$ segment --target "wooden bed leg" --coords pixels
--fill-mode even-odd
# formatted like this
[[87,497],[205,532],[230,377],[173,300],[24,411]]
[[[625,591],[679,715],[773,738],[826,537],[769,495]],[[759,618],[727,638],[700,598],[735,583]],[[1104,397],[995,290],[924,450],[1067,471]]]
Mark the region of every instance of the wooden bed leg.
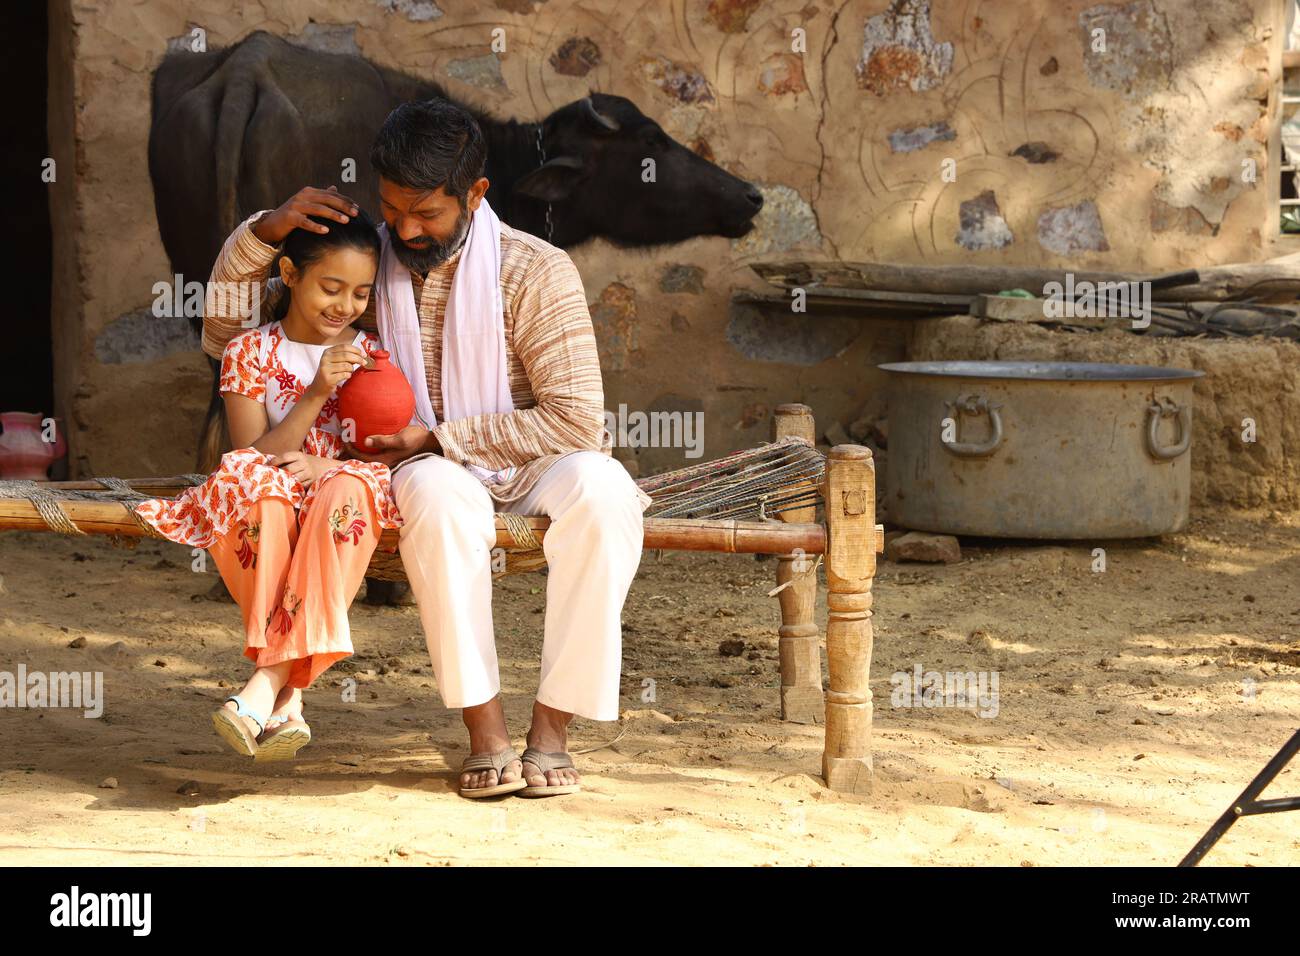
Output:
[[822,774],[829,789],[855,793],[869,792],[872,783],[871,730],[873,709],[869,678],[873,639],[871,616],[873,578],[875,571],[875,471],[870,449],[854,445],[838,445],[830,451],[827,464],[825,506],[828,536],[826,558],[828,593],[827,653],[829,668],[829,687],[826,694],[826,727]]
[[[812,556],[796,553],[777,556],[777,586],[792,582],[778,594],[782,622],[778,632],[781,681],[780,698],[782,720],[806,724],[822,722],[825,707],[821,679],[820,633],[815,617],[817,578],[811,571],[815,560]],[[815,425],[811,407],[801,404],[783,404],[776,407],[773,422],[773,438],[778,440],[788,437],[800,437],[815,445]],[[816,521],[816,503],[807,507],[782,513],[777,517],[790,522],[812,523]]]

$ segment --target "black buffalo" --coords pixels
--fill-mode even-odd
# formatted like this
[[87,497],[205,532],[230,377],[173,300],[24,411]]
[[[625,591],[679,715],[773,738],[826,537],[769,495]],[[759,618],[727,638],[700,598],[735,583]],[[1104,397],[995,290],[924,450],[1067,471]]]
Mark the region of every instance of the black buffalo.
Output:
[[[389,112],[403,101],[447,96],[439,85],[373,64],[361,57],[306,49],[258,31],[231,47],[202,53],[172,52],[153,74],[149,163],[160,235],[174,271],[191,280],[205,281],[223,241],[243,218],[259,209],[276,207],[303,185],[335,185],[372,210],[378,210],[378,182],[367,160],[372,139]],[[570,248],[598,235],[622,246],[653,246],[705,235],[743,237],[763,202],[760,191],[677,142],[626,98],[593,92],[536,122],[496,119],[465,103],[487,138],[488,201],[506,223]],[[199,468],[209,471],[220,451],[219,404],[214,375],[213,405],[199,455]],[[645,159],[655,159],[654,182],[643,181]],[[347,160],[355,163],[355,182],[343,177]]]

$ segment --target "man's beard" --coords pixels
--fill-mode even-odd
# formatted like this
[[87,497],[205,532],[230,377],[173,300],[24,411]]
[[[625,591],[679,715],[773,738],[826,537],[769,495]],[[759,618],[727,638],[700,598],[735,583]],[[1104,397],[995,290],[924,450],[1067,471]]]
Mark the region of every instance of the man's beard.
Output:
[[409,246],[394,233],[390,233],[392,248],[397,260],[410,271],[423,275],[450,258],[459,248],[467,235],[471,221],[469,211],[466,207],[460,212],[451,237],[445,241],[441,241],[427,237],[428,245],[417,247]]

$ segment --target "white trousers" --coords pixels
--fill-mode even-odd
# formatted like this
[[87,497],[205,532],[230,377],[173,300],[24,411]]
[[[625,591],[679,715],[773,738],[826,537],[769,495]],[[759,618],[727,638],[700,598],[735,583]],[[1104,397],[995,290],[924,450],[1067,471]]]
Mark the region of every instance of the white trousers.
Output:
[[[633,481],[619,462],[599,452],[575,452],[556,461],[538,480],[530,492],[507,509],[521,514],[548,515],[552,520],[542,542],[549,567],[538,702],[598,721],[618,719],[621,660],[621,611],[640,559],[643,539],[642,504]],[[492,617],[491,557],[495,541],[494,513],[501,509],[478,479],[464,468],[439,456],[407,464],[393,475],[392,487],[404,523],[400,533],[400,553],[420,614],[439,691],[446,708],[463,708],[486,703],[499,693],[500,683]]]

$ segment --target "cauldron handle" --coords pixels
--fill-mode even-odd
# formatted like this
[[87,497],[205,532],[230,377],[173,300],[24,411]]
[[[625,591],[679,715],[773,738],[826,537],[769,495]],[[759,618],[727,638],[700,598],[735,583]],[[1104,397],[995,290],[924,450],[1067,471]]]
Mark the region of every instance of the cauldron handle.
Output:
[[[1191,436],[1190,407],[1180,406],[1171,399],[1166,397],[1152,403],[1148,408],[1146,441],[1147,451],[1153,458],[1162,461],[1175,459],[1185,453],[1190,446]],[[1172,445],[1165,445],[1160,442],[1157,433],[1160,419],[1169,416],[1177,416],[1179,435],[1177,442]]]
[[999,411],[1002,405],[992,403],[981,396],[960,396],[954,401],[944,403],[951,412],[955,424],[960,421],[960,414],[963,410],[973,415],[987,412],[990,418],[991,434],[986,441],[979,443],[949,441],[941,434],[940,438],[943,446],[948,452],[958,457],[973,458],[987,457],[993,453],[1001,443],[1003,436],[1003,426]]

